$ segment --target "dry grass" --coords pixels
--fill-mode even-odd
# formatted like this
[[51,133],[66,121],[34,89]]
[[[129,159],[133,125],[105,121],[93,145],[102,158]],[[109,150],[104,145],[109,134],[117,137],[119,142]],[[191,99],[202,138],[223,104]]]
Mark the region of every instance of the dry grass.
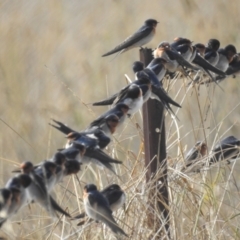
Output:
[[[206,43],[209,38],[215,37],[221,40],[222,46],[232,42],[239,49],[240,32],[239,34],[240,21],[239,14],[240,4],[238,0],[168,1],[118,1],[20,1],[1,1],[0,6],[0,75],[1,79],[0,124],[1,137],[0,142],[0,183],[2,187],[11,175],[11,170],[22,161],[30,160],[36,163],[51,156],[65,141],[63,136],[48,125],[51,118],[63,121],[73,128],[81,130],[92,120],[107,108],[94,108],[87,104],[100,99],[126,85],[124,73],[131,75],[131,64],[139,58],[138,50],[129,51],[112,60],[112,57],[101,58],[101,55],[113,47],[140,26],[144,20],[150,17],[160,21],[155,39],[147,46],[154,48],[162,40],[171,40],[177,36],[187,37],[197,42]],[[238,161],[230,166],[216,167],[210,171],[180,178],[169,183],[171,231],[173,239],[239,239],[239,165]],[[123,166],[116,169],[121,178],[117,178],[105,170],[97,169],[94,165],[82,170],[78,175],[65,180],[55,191],[55,198],[73,214],[82,209],[82,188],[86,182],[93,182],[100,188],[114,182],[119,183],[126,191],[128,197],[126,211],[118,211],[115,216],[121,226],[130,235],[130,239],[148,239],[152,233],[146,222],[146,214],[149,203],[146,197],[151,188],[145,183],[144,152],[142,141],[141,117],[138,113],[132,120],[127,121],[125,126],[119,130],[107,151],[124,162]],[[167,142],[170,173],[177,172],[173,163],[182,162],[184,153],[198,140],[206,140],[210,150],[223,136],[232,135],[240,138],[239,123],[239,105],[240,85],[238,79],[230,79],[221,84],[224,90],[214,86],[202,87],[199,96],[194,88],[188,90],[186,86],[187,79],[171,81],[169,94],[182,104],[182,109],[177,110],[180,122],[174,123],[170,117],[166,115]],[[15,217],[12,225],[18,239],[115,239],[109,230],[101,224],[86,225],[82,228],[76,227],[76,222],[71,222],[66,219],[60,222],[51,220],[48,215],[37,206],[25,209]],[[6,234],[1,231],[0,236]]]

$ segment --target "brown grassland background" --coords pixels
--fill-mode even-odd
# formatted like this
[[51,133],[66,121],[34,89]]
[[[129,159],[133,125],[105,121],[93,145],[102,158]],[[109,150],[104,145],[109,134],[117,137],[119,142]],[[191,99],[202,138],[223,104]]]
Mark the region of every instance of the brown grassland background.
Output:
[[[184,0],[122,1],[118,0],[80,1],[55,0],[49,1],[0,1],[0,133],[0,183],[2,187],[12,174],[11,170],[15,168],[23,161],[30,160],[37,163],[52,156],[56,150],[64,145],[65,139],[63,135],[48,125],[52,118],[63,122],[77,130],[82,130],[101,113],[105,111],[107,107],[92,107],[89,103],[102,99],[126,85],[125,73],[134,78],[130,67],[134,61],[139,60],[139,50],[135,49],[118,56],[102,58],[101,55],[114,47],[142,25],[147,18],[153,18],[160,21],[155,38],[147,45],[153,49],[163,40],[172,41],[176,36],[186,37],[196,42],[206,43],[210,38],[218,38],[223,46],[232,43],[240,50],[240,0],[211,0]],[[209,171],[188,176],[185,181],[179,178],[169,183],[171,231],[172,239],[240,239],[240,207],[239,203],[240,167],[237,161],[229,166],[217,166]],[[58,202],[74,215],[82,209],[82,190],[85,183],[95,183],[100,189],[113,182],[120,184],[127,194],[126,211],[120,210],[114,214],[118,222],[131,239],[156,239],[146,223],[146,210],[148,206],[147,193],[149,189],[145,182],[144,171],[144,151],[142,141],[143,136],[141,114],[138,113],[114,134],[114,140],[107,149],[108,153],[124,162],[122,166],[115,169],[120,176],[120,180],[104,169],[99,169],[92,165],[83,168],[79,175],[65,179],[63,183],[57,186],[54,195]],[[192,147],[197,140],[206,140],[209,151],[221,138],[232,135],[240,138],[239,122],[240,98],[240,80],[230,78],[220,84],[224,91],[215,86],[201,87],[199,96],[194,88],[187,90],[188,79],[179,79],[169,82],[169,94],[178,102],[182,104],[182,109],[174,109],[180,121],[174,122],[167,113],[166,118],[167,148],[169,163],[169,175],[175,173],[175,162],[182,162],[187,150]],[[62,218],[62,222],[51,219],[46,212],[39,207],[33,205],[25,208],[12,219],[12,226],[14,233],[10,230],[11,225],[0,231],[0,236],[6,236],[18,239],[115,239],[110,230],[103,225],[95,223],[77,227],[77,222]]]

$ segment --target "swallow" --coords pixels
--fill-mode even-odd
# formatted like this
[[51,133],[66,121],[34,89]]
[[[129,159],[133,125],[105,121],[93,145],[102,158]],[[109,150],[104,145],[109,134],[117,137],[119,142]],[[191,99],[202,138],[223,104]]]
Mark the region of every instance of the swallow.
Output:
[[136,85],[138,84],[131,83],[128,87],[121,91],[120,92],[116,98],[114,102],[114,104],[117,104],[122,103],[128,106],[129,108],[127,114],[129,117],[133,115],[140,110],[144,102],[146,95],[150,88],[150,83],[146,84]]
[[31,183],[31,179],[28,175],[24,174],[20,174],[16,176],[9,179],[5,186],[5,189],[8,189],[11,193],[12,194],[7,194],[8,197],[7,202],[4,209],[4,212],[1,211],[1,213],[0,227],[9,219],[10,219],[23,207],[28,203],[28,195],[26,190]]
[[[192,147],[186,155],[185,160],[186,166],[187,168],[193,165],[195,165],[196,162],[201,159],[207,155],[207,147],[206,143],[202,141],[198,141],[193,148]],[[194,168],[191,170],[195,171],[199,171],[199,166],[195,166],[198,168]]]
[[239,75],[240,75],[240,53],[238,53],[234,55],[233,59],[229,65],[226,71],[225,70],[226,76],[216,76],[216,80],[219,82],[224,80],[225,79],[229,77],[233,77],[234,78]]
[[175,38],[173,43],[169,46],[171,46],[171,49],[175,49],[186,61],[191,62],[190,60],[195,58],[196,52],[194,47],[193,49],[192,43],[193,42],[186,38],[177,37],[179,38]]
[[114,104],[117,105],[121,103],[127,105],[129,109],[127,113],[129,117],[136,113],[136,112],[140,110],[144,102],[146,102],[149,98],[151,94],[151,83],[149,77],[145,72],[141,71],[136,73],[136,77],[138,79],[134,81],[125,87],[117,93],[113,95],[109,98],[101,101],[93,103],[93,106],[108,105]]
[[[181,106],[170,97],[169,96],[165,90],[161,85],[157,87],[155,83],[154,85],[151,86],[151,95],[150,97],[159,101],[162,102],[163,105],[166,109],[168,111],[174,115],[175,117],[175,114],[172,109],[170,105],[171,104],[177,107],[181,108]],[[141,63],[142,62],[135,62],[133,66],[133,70],[135,74],[140,73],[143,66]],[[167,62],[163,59],[159,58],[156,58],[152,60],[149,65],[151,66],[155,66],[161,64],[162,60],[163,61]],[[166,73],[166,69],[165,71],[164,75]],[[144,71],[146,69],[145,67]],[[149,67],[148,65],[147,68]],[[135,72],[138,71],[140,72]]]
[[122,124],[124,121],[128,113],[129,109],[129,108],[126,104],[122,103],[119,103],[114,106],[114,107],[103,114],[97,118],[97,119],[90,123],[89,128],[88,126],[87,130],[92,128],[95,127],[99,127],[102,129],[106,128],[106,119],[109,115],[113,115],[112,114],[117,116],[119,120],[118,125]]
[[26,189],[26,190],[28,194],[28,198],[30,202],[36,202],[52,215],[53,217],[57,216],[55,211],[57,211],[69,217],[71,217],[68,213],[61,208],[52,197],[48,194],[47,189],[43,180],[43,179],[34,172],[34,167],[32,163],[30,162],[23,162],[21,165],[22,172],[28,175],[31,179],[31,183]]
[[219,58],[217,64],[214,66],[224,72],[226,71],[229,65],[232,61],[234,56],[237,52],[236,47],[230,44],[223,48],[222,48],[218,50]]
[[101,56],[104,57],[118,52],[122,53],[132,48],[141,47],[151,41],[156,31],[156,27],[158,23],[156,20],[152,19],[149,19],[145,21],[143,26],[137,30],[134,34],[129,37],[123,42],[112,50],[108,52]]
[[[121,208],[124,204],[126,200],[126,196],[124,192],[119,185],[115,184],[111,184],[105,188],[100,192],[107,200],[109,204],[110,208],[112,212],[116,211]],[[84,212],[74,217],[73,219],[80,219],[85,217],[86,215],[86,213]],[[83,224],[86,221],[82,222],[82,221],[78,224],[77,224],[78,226]]]
[[219,161],[227,160],[227,163],[230,164],[230,159],[234,159],[237,158],[240,152],[239,150],[240,144],[240,140],[233,136],[229,136],[220,141],[214,148],[212,151],[212,156],[209,162],[210,165]]
[[56,184],[62,182],[65,177],[70,175],[73,174],[77,174],[81,169],[81,165],[82,163],[76,160],[68,160],[64,162],[64,166],[59,173],[57,171],[56,173],[57,177],[56,180]]
[[206,46],[204,57],[206,61],[207,60],[211,65],[216,66],[216,63],[217,65],[219,59],[219,55],[218,50],[220,46],[220,42],[216,39],[210,39],[207,44],[207,48]]
[[[152,69],[147,67],[148,68],[144,68],[144,66],[142,62],[140,61],[135,61],[132,66],[132,69],[135,75],[136,80],[137,79],[141,78],[141,74],[144,73],[146,73],[147,76],[150,80],[152,85],[156,85],[154,86],[158,87],[162,86],[162,83],[160,82],[158,77]],[[153,66],[156,67],[157,67],[157,63]],[[139,74],[140,72],[140,76]]]
[[[60,152],[56,152],[52,158],[51,161],[56,164],[55,177],[55,185],[60,182],[63,178],[64,177],[64,173],[66,161],[67,161],[65,156]],[[54,186],[53,184],[51,189],[51,187],[48,187],[48,191],[51,192]]]
[[85,211],[89,218],[93,219],[93,220],[102,222],[108,226],[112,231],[115,234],[121,234],[127,237],[129,236],[118,226],[118,225],[112,215],[112,211],[110,208],[109,203],[105,197],[98,191],[96,186],[93,184],[89,184],[84,187],[84,190],[83,199]]
[[80,143],[72,142],[67,148],[59,149],[60,153],[64,155],[67,160],[78,160],[76,161],[81,162],[83,161],[82,159],[86,151],[86,150],[85,146]]
[[[42,165],[39,167],[34,169],[34,173],[42,178],[43,182],[44,182],[48,193],[52,191],[52,190],[56,184],[57,180],[56,169],[57,171],[57,164],[56,164],[52,161],[44,161]],[[66,160],[65,156],[64,159]]]
[[111,140],[112,139],[108,136],[113,134],[116,130],[117,124],[118,126],[119,119],[116,115],[112,114],[111,114],[105,118],[105,121],[106,125],[104,130],[98,127],[89,129],[85,131],[79,132],[72,129],[60,122],[53,119],[53,121],[58,125],[56,125],[49,123],[50,125],[65,134],[68,140],[66,145],[65,148],[68,148],[71,144],[72,141],[81,140],[82,138],[86,139],[87,138],[94,139],[91,141],[98,141],[98,144],[101,149],[105,148],[110,142]]
[[[102,149],[106,147],[110,142],[113,134],[115,133],[118,126],[119,126],[120,120],[121,117],[125,118],[126,113],[128,108],[128,106],[124,105],[119,105],[119,108],[123,108],[120,111],[116,109],[116,114],[110,112],[108,116],[106,113],[106,116],[102,118],[99,122],[95,124],[93,122],[85,131],[85,132],[94,133],[95,137],[97,137],[99,141],[99,147]],[[122,121],[125,120],[123,118],[122,120]],[[122,110],[122,114],[121,112]]]
[[233,59],[229,65],[227,70],[225,72],[227,76],[233,76],[234,78],[238,75],[240,74],[240,53],[238,53],[234,55]]
[[182,57],[181,54],[178,53],[176,49],[172,49],[170,43],[169,43],[165,41],[159,44],[156,50],[154,50],[153,54],[154,58],[160,58],[158,57],[164,58],[167,62],[165,65],[165,66],[170,73],[174,73],[177,71],[183,72],[186,76],[185,68],[189,68],[193,70],[198,70],[200,69],[196,67],[191,64]]
[[112,211],[116,211],[123,206],[126,200],[126,195],[119,185],[117,184],[111,184],[102,190],[101,193],[108,201],[110,206],[110,208]]
[[[165,60],[160,58],[157,58],[152,60],[147,68],[143,69],[143,65],[142,62],[138,61],[134,62],[133,66],[133,70],[136,75],[141,72],[145,72],[149,77],[151,81],[151,98],[157,99],[158,101],[162,102],[162,103],[166,109],[168,111],[174,115],[175,117],[175,114],[172,109],[170,105],[171,104],[177,107],[181,107],[180,105],[170,98],[165,90],[162,86],[162,84],[157,84],[156,82],[160,83],[156,75],[151,69],[150,67],[153,66],[151,67],[157,66],[157,64],[160,68],[162,67],[158,65],[165,61],[166,62]],[[165,71],[164,75],[166,73],[166,69]]]
[[156,75],[160,83],[160,86],[162,86],[162,81],[165,76],[167,72],[167,69],[165,65],[167,64],[167,61],[163,58],[154,58],[148,65],[146,68],[149,69],[151,69]]
[[72,174],[77,174],[81,169],[81,163],[77,162],[79,161],[73,160],[70,160],[66,161],[64,165],[65,169],[64,168],[63,176],[68,176]]
[[[204,57],[206,49],[205,45],[201,43],[198,43],[192,46],[196,49],[197,53],[198,54],[202,57]],[[192,63],[193,60],[194,59],[190,60]]]

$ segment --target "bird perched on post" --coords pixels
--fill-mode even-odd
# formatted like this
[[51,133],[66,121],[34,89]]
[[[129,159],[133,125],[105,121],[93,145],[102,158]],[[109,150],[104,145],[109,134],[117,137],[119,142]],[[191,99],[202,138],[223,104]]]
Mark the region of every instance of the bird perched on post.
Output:
[[156,27],[158,23],[156,20],[152,19],[149,19],[145,21],[143,26],[139,29],[132,35],[129,37],[123,42],[112,50],[108,52],[101,56],[103,57],[119,52],[121,53],[126,51],[132,48],[139,47],[141,47],[151,41],[156,31]]

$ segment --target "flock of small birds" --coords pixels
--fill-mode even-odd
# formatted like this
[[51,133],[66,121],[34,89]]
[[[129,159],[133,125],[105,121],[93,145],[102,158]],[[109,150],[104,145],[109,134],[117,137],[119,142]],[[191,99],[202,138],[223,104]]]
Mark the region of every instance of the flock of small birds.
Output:
[[[161,102],[172,117],[177,117],[171,107],[182,107],[170,97],[163,87],[163,81],[165,77],[173,78],[178,73],[190,79],[190,84],[207,84],[211,82],[218,83],[228,77],[238,75],[240,71],[240,53],[237,53],[236,48],[231,44],[219,49],[221,43],[216,39],[210,39],[206,45],[200,43],[194,44],[191,40],[179,37],[171,43],[164,41],[159,44],[153,53],[154,58],[146,68],[140,60],[133,63],[133,71],[135,75],[135,80],[115,94],[106,99],[93,103],[94,106],[107,105],[112,105],[112,108],[90,123],[87,129],[79,132],[56,120],[49,124],[67,136],[67,142],[64,148],[57,151],[52,158],[35,165],[31,162],[23,162],[19,169],[13,170],[18,174],[8,180],[1,190],[0,207],[0,228],[25,206],[32,203],[38,204],[43,208],[54,218],[58,217],[58,213],[62,214],[71,219],[81,219],[87,216],[92,220],[106,224],[115,235],[129,236],[119,226],[111,213],[122,207],[126,200],[126,195],[119,185],[113,184],[99,192],[94,184],[87,184],[84,188],[83,200],[85,212],[73,217],[54,200],[51,194],[55,185],[62,181],[65,177],[79,172],[82,164],[92,163],[105,168],[117,176],[113,165],[123,163],[104,152],[107,145],[111,142],[112,136],[116,130],[127,118],[132,116],[141,109],[144,102],[151,98]],[[132,48],[141,47],[146,44],[154,37],[158,21],[149,18],[140,29],[115,48],[102,56],[104,57],[116,53],[122,53]],[[224,159],[237,158],[239,151],[240,139],[230,136],[220,141],[215,148],[209,162],[211,164]],[[207,155],[207,145],[203,142],[197,142],[186,156],[186,167],[190,166],[198,159]]]

